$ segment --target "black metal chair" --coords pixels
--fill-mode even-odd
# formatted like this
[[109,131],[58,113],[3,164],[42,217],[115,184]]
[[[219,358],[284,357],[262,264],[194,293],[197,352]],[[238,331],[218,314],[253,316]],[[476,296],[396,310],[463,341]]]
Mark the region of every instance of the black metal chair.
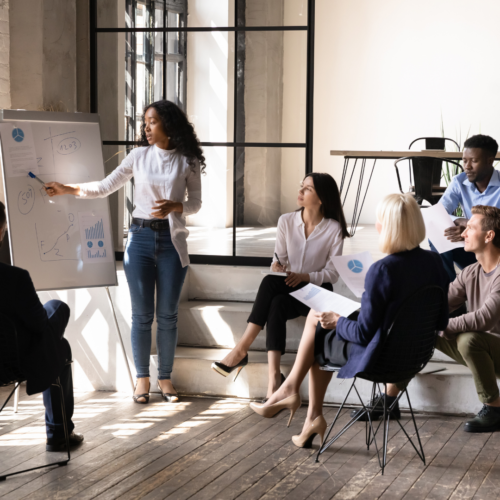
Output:
[[[366,424],[366,438],[367,450],[374,442],[383,475],[387,458],[387,448],[390,418],[390,413],[402,396],[406,395],[420,450],[418,449],[402,424],[396,420],[425,466],[425,457],[407,389],[401,392],[390,407],[386,407],[386,400],[380,392],[379,384],[383,384],[385,390],[388,383],[397,383],[411,379],[424,368],[433,355],[436,338],[438,334],[437,327],[445,301],[444,291],[439,286],[428,286],[421,289],[406,300],[399,309],[393,323],[386,333],[386,337],[374,366],[369,372],[357,373],[338,411],[316,456],[316,461],[319,462],[319,456],[324,452],[364,415],[368,417]],[[349,396],[354,388],[362,407],[357,413],[332,439],[328,440],[332,430],[339,418]],[[358,378],[372,382],[371,400],[369,404],[365,405],[355,384]],[[383,401],[383,418],[375,430],[370,412]],[[383,427],[383,437],[382,458],[375,438],[381,424]],[[342,367],[333,365],[326,365],[319,368],[326,371],[338,372]],[[379,396],[375,396],[378,388]]]
[[[20,369],[19,354],[16,329],[14,324],[9,318],[0,313],[0,387],[4,387],[14,385],[13,389],[0,409],[0,413],[5,408],[8,402],[20,384],[27,379]],[[60,461],[7,474],[0,475],[0,481],[4,481],[7,477],[43,468],[54,466],[65,466],[70,460],[70,455],[69,436],[65,409],[63,392],[59,377],[58,377],[53,385],[58,386],[61,392],[61,402],[64,428],[67,450],[67,459]]]
[[[439,171],[441,176],[442,158],[435,158],[431,156],[410,156],[397,159],[394,164],[396,171],[397,178],[400,191],[404,194],[399,173],[398,164],[403,161],[410,161],[410,185],[414,177],[414,184],[410,186],[409,192],[412,193],[419,205],[422,205],[423,200],[427,200],[431,205],[435,205],[442,196],[445,189],[433,184],[434,180],[434,173],[436,169],[436,164],[439,164]],[[456,165],[457,170],[463,171],[463,167],[456,161],[447,159],[446,162]],[[413,177],[411,172],[413,169]]]
[[[425,150],[440,150],[444,151],[446,148],[446,141],[448,141],[456,146],[458,152],[460,149],[460,145],[452,139],[441,137],[422,137],[416,139],[410,143],[409,150],[411,150],[412,146],[419,141],[425,141]],[[440,182],[442,173],[442,160],[435,159],[432,163],[432,180],[433,190],[437,192],[445,190],[440,186]],[[411,168],[410,170],[410,184],[411,182]]]

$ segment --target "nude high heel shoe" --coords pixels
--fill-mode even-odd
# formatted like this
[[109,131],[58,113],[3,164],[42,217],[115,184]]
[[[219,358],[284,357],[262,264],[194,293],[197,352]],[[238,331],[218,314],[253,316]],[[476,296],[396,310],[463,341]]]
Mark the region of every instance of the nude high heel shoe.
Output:
[[298,408],[300,408],[301,404],[301,400],[299,394],[295,394],[269,406],[264,406],[263,404],[255,403],[251,403],[250,406],[256,413],[266,418],[271,418],[278,414],[281,411],[285,409],[290,409],[290,417],[288,422],[287,427],[289,427],[293,417]]
[[322,415],[317,417],[309,427],[299,435],[292,436],[292,441],[297,447],[306,448],[311,448],[315,436],[319,435],[321,439],[321,446],[324,440],[324,435],[327,428],[327,423]]

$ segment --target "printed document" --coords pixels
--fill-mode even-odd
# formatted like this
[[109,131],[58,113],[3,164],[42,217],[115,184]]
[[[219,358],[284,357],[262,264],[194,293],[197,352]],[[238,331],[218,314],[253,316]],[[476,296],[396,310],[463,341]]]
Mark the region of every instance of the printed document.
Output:
[[360,303],[356,302],[341,295],[331,292],[313,284],[309,283],[304,287],[294,292],[291,292],[290,295],[308,306],[312,309],[318,312],[334,312],[342,316],[347,317],[360,308]]
[[372,255],[367,251],[361,253],[349,255],[332,257],[332,261],[336,268],[340,276],[348,287],[354,294],[355,296],[360,298],[364,291],[366,273],[373,263]]
[[113,260],[113,248],[111,242],[111,236],[109,219],[107,211],[82,212],[78,212],[79,220],[81,241],[83,242],[82,254],[84,262],[96,264],[103,262],[109,262]]
[[432,207],[421,209],[426,229],[426,236],[433,244],[439,253],[443,253],[458,248],[464,248],[464,242],[452,242],[444,235],[444,231],[454,225],[451,217],[442,204],[438,203]]
[[18,125],[14,122],[5,122],[0,124],[0,132],[5,174],[7,178],[15,177],[28,176],[28,172],[32,172],[36,175],[39,173],[31,125],[30,123],[22,122]]

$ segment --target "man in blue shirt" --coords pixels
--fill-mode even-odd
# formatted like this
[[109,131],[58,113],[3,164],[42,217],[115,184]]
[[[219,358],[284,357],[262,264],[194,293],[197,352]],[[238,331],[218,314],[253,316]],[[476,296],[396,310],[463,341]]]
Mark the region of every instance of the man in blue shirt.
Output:
[[[500,209],[500,173],[493,166],[498,149],[498,144],[493,138],[483,135],[475,135],[466,140],[464,144],[463,160],[464,172],[454,177],[440,201],[450,215],[461,205],[464,217],[454,220],[455,225],[446,230],[445,234],[450,241],[457,242],[464,241],[462,234],[466,227],[468,219],[472,217],[471,208],[476,205],[482,205],[493,206]],[[452,283],[456,277],[454,263],[461,269],[476,262],[474,253],[467,252],[462,248],[458,248],[441,254],[442,261]],[[430,241],[431,250],[437,251],[434,247]]]

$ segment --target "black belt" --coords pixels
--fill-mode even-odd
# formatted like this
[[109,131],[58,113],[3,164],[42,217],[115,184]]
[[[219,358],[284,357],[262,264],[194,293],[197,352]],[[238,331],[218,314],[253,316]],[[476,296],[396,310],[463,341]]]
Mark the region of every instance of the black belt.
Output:
[[132,224],[138,225],[142,227],[147,227],[154,231],[169,230],[170,228],[168,220],[159,220],[155,219],[151,220],[144,219],[132,218]]

